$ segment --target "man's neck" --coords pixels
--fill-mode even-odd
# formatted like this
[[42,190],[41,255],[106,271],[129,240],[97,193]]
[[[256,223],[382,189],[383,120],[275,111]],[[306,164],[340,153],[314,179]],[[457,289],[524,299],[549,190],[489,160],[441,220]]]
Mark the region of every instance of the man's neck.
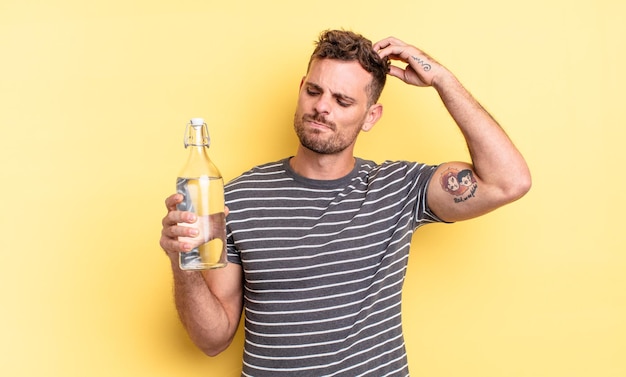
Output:
[[314,152],[300,146],[295,156],[291,158],[289,162],[292,169],[298,174],[306,178],[320,180],[332,180],[339,179],[349,174],[355,166],[355,159],[350,150],[343,153],[330,155],[320,154]]

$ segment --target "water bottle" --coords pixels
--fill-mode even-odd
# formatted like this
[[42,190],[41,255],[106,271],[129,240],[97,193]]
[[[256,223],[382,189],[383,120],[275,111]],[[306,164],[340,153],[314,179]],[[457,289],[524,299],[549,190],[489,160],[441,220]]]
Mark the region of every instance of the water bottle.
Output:
[[207,125],[202,118],[192,118],[185,128],[184,144],[189,153],[187,161],[178,176],[176,184],[177,192],[184,196],[184,200],[177,206],[177,210],[194,212],[198,219],[194,224],[181,223],[177,225],[196,227],[199,231],[198,236],[192,238],[188,237],[179,237],[179,241],[190,242],[194,248],[188,252],[180,252],[179,267],[184,270],[201,270],[224,267],[227,263],[224,193],[224,186],[222,177],[218,169],[209,157],[210,138]]

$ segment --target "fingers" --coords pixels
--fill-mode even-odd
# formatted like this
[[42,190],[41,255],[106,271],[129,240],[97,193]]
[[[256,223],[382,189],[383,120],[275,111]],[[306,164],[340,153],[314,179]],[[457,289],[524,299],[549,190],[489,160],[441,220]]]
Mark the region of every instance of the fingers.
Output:
[[373,45],[373,49],[383,58],[388,58],[392,59],[397,60],[407,61],[407,56],[403,56],[406,49],[411,46],[400,40],[394,37],[388,37],[378,42]]
[[423,87],[428,86],[432,86],[436,75],[440,75],[443,70],[440,64],[423,51],[396,38],[392,37],[388,37],[374,44],[374,48],[382,58],[404,62],[407,65],[403,68],[391,65],[389,69],[389,75],[396,77],[408,84]]
[[165,228],[165,226],[183,222],[192,223],[196,221],[196,217],[194,213],[183,211],[177,211],[177,205],[183,201],[183,195],[179,194],[174,194],[166,198],[165,203],[168,213],[163,219],[162,224]]
[[389,70],[388,74],[392,76],[396,77],[404,81],[407,81],[406,76],[406,72],[405,70],[395,66],[391,65],[389,68]]
[[[177,210],[177,204],[181,203],[184,198],[181,194],[174,194],[165,199],[165,204],[168,212],[162,220],[162,228],[160,241],[160,245],[166,252],[169,255],[176,253],[189,251],[200,244],[207,241],[207,235],[202,236],[198,228],[202,221],[196,224],[199,220],[198,216],[191,212]],[[224,215],[228,216],[229,210],[225,205],[224,210]]]
[[197,221],[197,216],[193,212],[170,210],[167,214],[162,220],[162,225],[164,228],[173,225],[180,223],[193,223]]
[[162,228],[160,242],[160,246],[169,254],[189,251],[194,247],[188,242],[182,242],[177,238],[181,237],[189,239],[198,236],[198,231],[196,227],[182,226],[182,224],[192,224],[196,222],[197,218],[195,214],[191,212],[176,210],[177,204],[181,203],[183,199],[182,194],[173,194],[164,201],[168,212],[162,220]]
[[[162,221],[162,227],[160,243],[161,246],[168,254],[173,253],[190,251],[194,246],[188,242],[180,242],[186,240],[199,236],[197,227],[184,226],[183,224],[192,224],[196,222],[197,218],[193,212],[175,211],[169,211]],[[180,241],[179,237],[184,238]]]
[[176,206],[180,203],[181,203],[183,199],[183,195],[176,193],[166,198],[165,203],[167,210],[170,211],[176,210]]
[[[168,254],[190,251],[198,243],[194,240],[199,236],[199,230],[195,227],[187,225],[183,222],[172,222],[171,218],[176,217],[167,215],[164,219],[164,224],[161,232],[160,245]],[[173,214],[177,212],[169,212]]]
[[193,246],[192,244],[185,242],[181,242],[176,239],[172,239],[164,236],[162,236],[160,240],[160,246],[168,255],[177,254],[181,252],[187,252],[192,250]]
[[391,46],[406,46],[406,43],[394,37],[390,36],[377,42],[373,45],[373,50],[378,51],[382,50]]

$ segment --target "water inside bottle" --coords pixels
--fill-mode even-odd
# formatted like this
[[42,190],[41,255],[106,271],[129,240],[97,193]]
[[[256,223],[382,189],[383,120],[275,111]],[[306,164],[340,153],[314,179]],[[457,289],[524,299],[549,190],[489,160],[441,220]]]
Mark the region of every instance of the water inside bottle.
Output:
[[185,237],[179,237],[179,241],[190,242],[193,246],[193,250],[180,254],[180,268],[187,270],[206,269],[224,267],[226,263],[226,237],[223,184],[222,179],[210,177],[190,178],[178,177],[177,182],[177,192],[184,196],[184,200],[177,206],[178,210],[194,212],[198,219],[195,224],[182,223],[178,225],[196,227],[199,231],[199,235],[193,238]]

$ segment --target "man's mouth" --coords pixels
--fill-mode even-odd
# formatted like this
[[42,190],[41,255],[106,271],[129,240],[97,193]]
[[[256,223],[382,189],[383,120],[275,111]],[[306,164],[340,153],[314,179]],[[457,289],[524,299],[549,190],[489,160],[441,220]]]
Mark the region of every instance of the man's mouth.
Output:
[[329,122],[321,116],[317,116],[305,115],[303,118],[304,121],[317,128],[324,128],[328,129],[333,130],[335,129],[335,125],[331,122]]

